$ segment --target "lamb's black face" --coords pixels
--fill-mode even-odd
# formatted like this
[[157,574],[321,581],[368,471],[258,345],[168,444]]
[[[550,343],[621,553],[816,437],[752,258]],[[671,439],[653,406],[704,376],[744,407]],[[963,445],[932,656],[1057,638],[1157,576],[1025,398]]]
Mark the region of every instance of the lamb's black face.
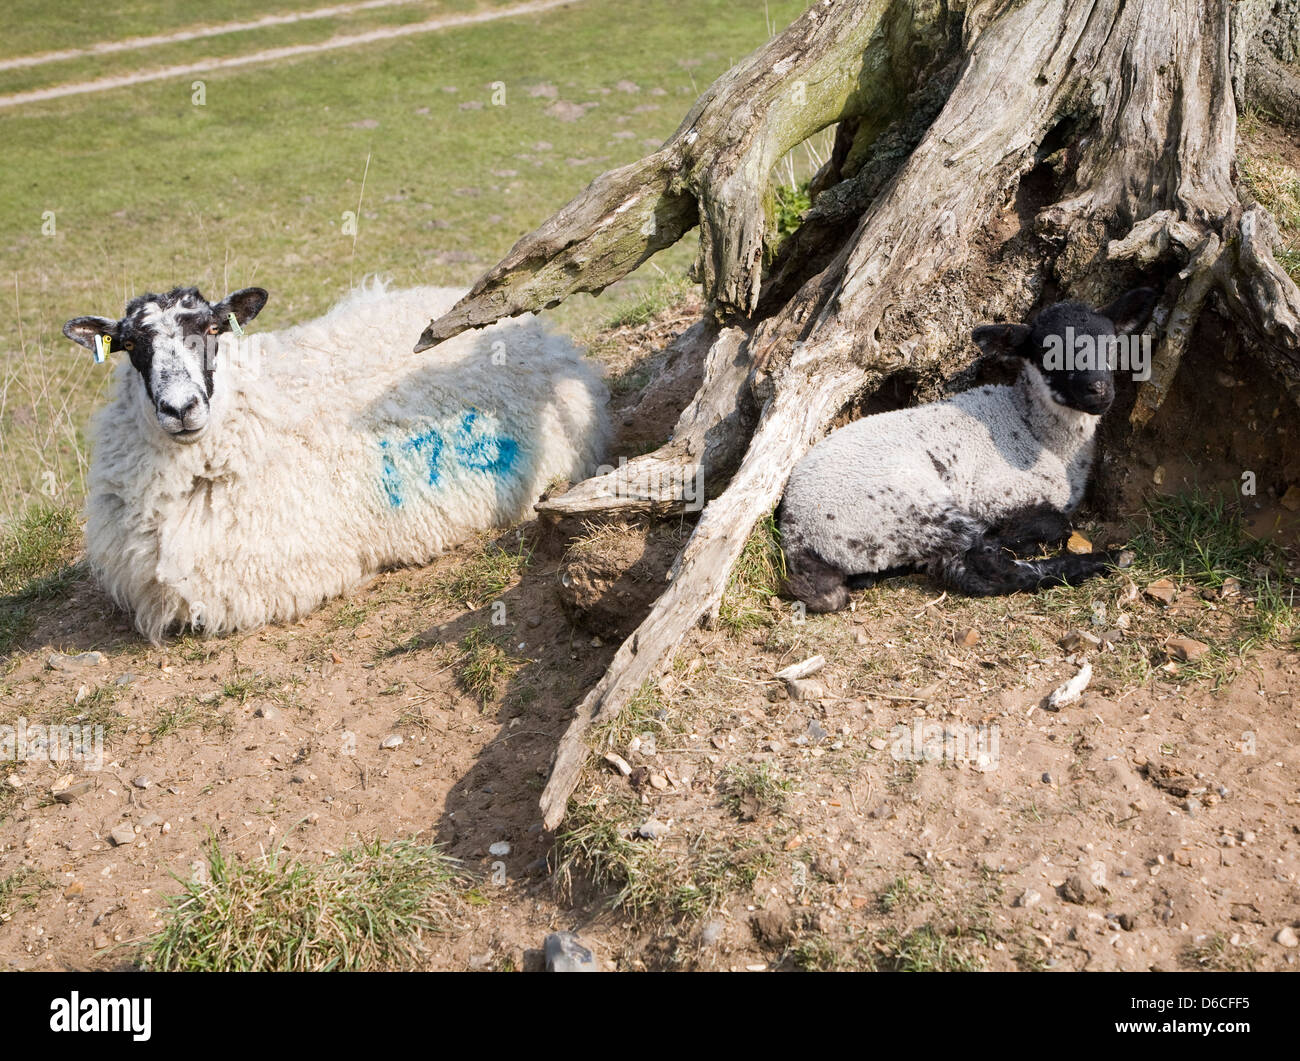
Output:
[[1110,351],[1114,350],[1117,334],[1113,322],[1081,303],[1066,302],[1047,307],[1035,320],[1022,356],[1041,371],[1053,399],[1060,405],[1097,415],[1105,413],[1113,402],[1115,391]]
[[175,288],[163,295],[147,294],[131,299],[120,322],[97,317],[76,318],[65,323],[64,334],[93,350],[96,336],[107,336],[113,350],[124,350],[140,377],[161,428],[176,441],[187,442],[197,439],[208,426],[216,373],[216,342],[219,335],[231,329],[231,315],[241,325],[254,318],[267,301],[267,293],[259,288],[242,289],[213,306],[194,288]]
[[1006,324],[981,326],[972,333],[975,341],[985,352],[1021,358],[1037,369],[1056,404],[1099,416],[1107,411],[1115,398],[1114,368],[1132,364],[1131,352],[1125,345],[1139,342],[1134,334],[1144,328],[1159,295],[1151,288],[1133,290],[1099,311],[1077,302],[1059,302],[1043,309],[1030,325]]

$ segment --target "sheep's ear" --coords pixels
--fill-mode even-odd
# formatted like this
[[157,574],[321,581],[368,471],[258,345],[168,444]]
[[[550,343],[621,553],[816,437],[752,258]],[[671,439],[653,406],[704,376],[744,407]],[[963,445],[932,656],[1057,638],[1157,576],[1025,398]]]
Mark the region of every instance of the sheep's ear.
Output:
[[1112,321],[1118,334],[1131,334],[1141,331],[1149,320],[1158,300],[1159,294],[1154,288],[1143,287],[1131,291],[1121,296],[1105,307],[1098,310],[1099,314],[1108,318]]
[[990,324],[977,327],[972,333],[972,338],[984,353],[1007,357],[1019,356],[1031,334],[1031,328],[1022,324]]
[[111,350],[121,349],[117,342],[118,322],[107,318],[96,316],[83,316],[71,319],[65,323],[62,330],[66,337],[88,349],[95,350],[95,338],[102,335],[108,337]]
[[264,307],[269,297],[267,290],[255,287],[249,287],[232,293],[212,308],[223,330],[229,330],[229,318],[232,313],[241,327],[256,317]]

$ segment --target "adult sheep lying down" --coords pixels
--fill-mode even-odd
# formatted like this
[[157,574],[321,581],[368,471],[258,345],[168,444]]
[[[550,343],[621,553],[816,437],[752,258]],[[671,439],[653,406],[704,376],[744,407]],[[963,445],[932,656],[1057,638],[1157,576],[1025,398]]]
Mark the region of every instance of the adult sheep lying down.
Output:
[[1069,533],[1069,518],[1082,501],[1094,458],[1097,426],[1114,399],[1113,361],[1123,368],[1155,305],[1156,291],[1135,289],[1099,311],[1073,301],[1048,306],[1029,324],[988,324],[973,331],[974,341],[986,352],[1015,360],[1021,368],[1015,385],[978,387],[943,401],[863,418],[839,429],[813,447],[792,471],[781,505],[780,524],[789,574],[788,591],[814,612],[836,611],[848,605],[851,591],[886,576],[920,569],[958,592],[981,596],[1078,583],[1105,571],[1115,558],[1108,553],[1031,558],[1045,546],[1058,548]]
[[244,336],[241,329],[266,305],[266,291],[248,287],[210,305],[194,287],[136,297],[121,320],[83,316],[66,322],[64,333],[102,357],[118,349],[126,354],[114,371],[111,401],[92,421],[86,533],[88,560],[98,580],[151,641],[180,626],[218,635],[297,618],[384,568],[422,563],[480,530],[522,519],[550,482],[588,476],[603,456],[608,434],[607,391],[599,372],[570,342],[529,317],[458,336],[418,356],[409,351],[429,318],[450,308],[463,292],[430,287],[392,291],[377,283],[354,292],[317,320],[275,332]]

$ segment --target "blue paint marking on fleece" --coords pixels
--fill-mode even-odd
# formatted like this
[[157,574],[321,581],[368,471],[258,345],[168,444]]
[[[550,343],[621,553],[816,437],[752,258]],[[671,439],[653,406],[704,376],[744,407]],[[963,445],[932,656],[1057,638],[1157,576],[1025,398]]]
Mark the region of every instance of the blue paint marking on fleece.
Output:
[[455,446],[457,457],[465,467],[503,477],[514,471],[519,455],[519,447],[516,441],[507,437],[481,431],[476,435],[477,410],[470,410],[462,419],[457,435]]
[[403,501],[401,489],[401,478],[397,470],[396,465],[390,453],[390,442],[386,439],[381,439],[379,443],[381,454],[381,480],[384,492],[391,507],[400,507]]
[[381,486],[391,508],[401,508],[405,501],[404,484],[408,477],[398,465],[419,467],[422,478],[430,488],[437,488],[444,473],[458,467],[502,479],[514,473],[519,462],[520,448],[516,440],[493,432],[481,422],[477,410],[471,410],[464,414],[452,437],[452,455],[444,457],[448,439],[435,428],[429,427],[396,442],[386,438],[379,441],[381,460]]

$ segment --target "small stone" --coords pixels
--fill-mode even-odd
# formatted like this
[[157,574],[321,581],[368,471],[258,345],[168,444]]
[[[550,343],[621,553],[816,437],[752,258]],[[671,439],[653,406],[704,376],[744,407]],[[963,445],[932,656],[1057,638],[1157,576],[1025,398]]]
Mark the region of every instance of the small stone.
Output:
[[259,717],[271,722],[279,721],[281,717],[281,713],[279,709],[272,705],[261,705],[255,711],[255,716]]
[[819,655],[814,655],[799,662],[786,667],[776,673],[775,677],[788,683],[810,677],[823,669],[826,663],[825,657]]
[[1026,908],[1031,908],[1040,902],[1042,898],[1042,894],[1033,889],[1026,889],[1015,901],[1013,905],[1017,907]]
[[47,665],[52,669],[67,672],[77,671],[88,667],[101,665],[104,658],[100,652],[85,652],[73,655],[55,652],[47,658]]
[[820,699],[826,695],[825,688],[821,682],[810,679],[791,679],[786,681],[786,686],[791,700],[798,701],[810,701]]
[[162,820],[160,816],[151,812],[143,818],[139,823],[139,828],[142,830],[148,829],[160,824]]
[[1162,578],[1146,586],[1144,593],[1150,598],[1163,605],[1167,605],[1171,603],[1176,595],[1177,589],[1173,582],[1167,578]]
[[93,938],[93,946],[95,950],[102,950],[112,946],[112,941],[106,932],[101,930],[94,933]]
[[593,972],[598,970],[598,965],[591,951],[581,944],[577,936],[570,932],[556,932],[547,936],[544,942],[544,951],[546,972]]
[[833,857],[828,859],[820,854],[814,861],[812,870],[831,883],[840,883],[845,880],[846,874],[838,857]]
[[69,774],[58,779],[51,788],[51,795],[56,802],[69,804],[81,796],[93,790],[93,781],[89,779],[77,779],[75,775]]
[[657,755],[657,747],[655,735],[651,732],[644,732],[639,735],[639,753],[648,757],[653,757]]
[[1101,646],[1103,638],[1078,628],[1069,631],[1058,641],[1059,645],[1067,652],[1074,652],[1083,647],[1095,648]]
[[639,837],[650,840],[656,840],[667,834],[669,829],[668,825],[655,819],[651,818],[642,823],[638,828],[637,832]]
[[141,790],[148,789],[152,783],[148,777],[142,775],[133,778],[131,782],[133,786]]
[[1300,945],[1300,938],[1292,927],[1288,925],[1281,928],[1274,936],[1275,941],[1284,947],[1289,948],[1294,948]]
[[1152,474],[1152,480],[1155,485],[1162,485],[1165,478],[1166,471],[1163,465],[1158,465],[1154,470]]
[[1198,799],[1192,798],[1187,798],[1184,803],[1184,808],[1189,814],[1193,814],[1201,809],[1202,805]]
[[1128,913],[1120,913],[1117,919],[1121,929],[1127,932],[1134,931],[1138,923],[1138,919],[1136,915]]
[[972,647],[977,643],[980,637],[979,631],[974,628],[967,628],[957,632],[954,636],[955,643],[960,646],[967,647]]
[[1240,596],[1242,592],[1242,583],[1235,577],[1230,576],[1225,578],[1222,584],[1219,588],[1217,596],[1221,599],[1228,599]]
[[1085,905],[1095,902],[1098,897],[1098,889],[1079,874],[1073,874],[1059,887],[1059,894],[1066,901],[1078,905]]
[[1205,643],[1189,638],[1174,638],[1166,642],[1165,649],[1172,658],[1181,662],[1189,662],[1197,660],[1208,651],[1210,646]]
[[1072,532],[1067,541],[1066,548],[1068,552],[1075,554],[1089,554],[1093,552],[1093,546],[1090,540],[1077,532]]
[[609,752],[604,755],[604,760],[611,765],[615,767],[622,776],[626,777],[630,776],[632,772],[632,768],[628,762],[615,752]]
[[528,617],[525,621],[527,627],[533,629],[539,627],[543,620],[538,616],[533,615]]
[[876,737],[869,740],[869,747],[878,751],[886,749],[888,747],[888,743],[883,737]]
[[823,740],[828,736],[828,732],[823,728],[819,722],[815,720],[811,720],[808,725],[807,734],[811,742],[819,742]]
[[650,785],[657,790],[666,790],[668,787],[668,781],[662,775],[656,774],[650,774],[649,779]]
[[489,855],[496,857],[504,857],[509,855],[511,851],[511,846],[509,842],[503,841],[498,841],[490,845],[488,849]]
[[74,880],[64,889],[63,897],[67,900],[78,898],[84,894],[84,886],[82,882]]
[[1052,778],[1049,772],[1044,772],[1041,776],[1041,780],[1043,784],[1048,785],[1052,785]]
[[385,737],[380,744],[381,749],[388,750],[395,749],[403,744],[403,737],[399,734],[394,733]]
[[137,675],[128,672],[120,675],[114,680],[114,684],[119,687],[123,687],[128,686],[132,683],[137,680]]
[[129,823],[124,822],[116,826],[110,831],[109,836],[110,841],[116,846],[122,846],[131,844],[135,842],[136,836],[133,826]]
[[1292,512],[1300,511],[1300,486],[1295,485],[1291,485],[1280,499],[1279,503],[1285,508]]

